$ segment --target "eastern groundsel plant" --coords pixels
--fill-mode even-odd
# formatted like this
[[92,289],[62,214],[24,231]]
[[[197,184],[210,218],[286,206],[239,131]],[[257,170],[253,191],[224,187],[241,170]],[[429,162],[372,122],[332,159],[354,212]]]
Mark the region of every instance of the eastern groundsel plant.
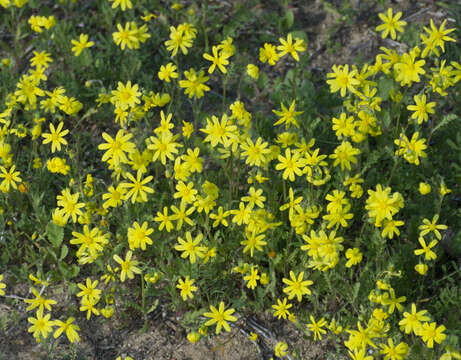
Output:
[[[460,285],[450,246],[459,238],[460,213],[456,211],[459,182],[448,164],[445,140],[461,129],[455,101],[460,95],[461,58],[453,58],[459,33],[448,21],[432,20],[410,44],[404,44],[403,32],[409,24],[392,8],[381,10],[376,31],[405,46],[381,46],[377,55],[363,64],[334,64],[315,89],[306,65],[312,52],[304,32],[296,31],[279,34],[272,28],[271,41],[252,38],[250,46],[240,26],[217,26],[213,34],[205,23],[219,20],[212,7],[178,3],[125,0],[97,0],[88,5],[103,20],[88,18],[85,29],[65,16],[82,0],[52,2],[53,14],[41,13],[35,0],[0,0],[4,29],[12,34],[2,45],[0,87],[0,300],[26,310],[29,334],[49,350],[59,341],[76,347],[84,338],[82,330],[98,319],[115,317],[135,304],[144,323],[159,299],[172,311],[181,310],[188,313],[183,323],[191,343],[245,326],[245,315],[267,312],[282,322],[291,322],[314,342],[328,338],[339,353],[354,359],[459,359],[460,307],[449,308],[441,296],[447,283]],[[297,352],[291,344],[280,341],[273,350],[278,359]],[[54,291],[62,286],[75,301],[62,304]],[[14,284],[28,284],[28,293],[14,294]],[[16,33],[30,40],[30,52]]]

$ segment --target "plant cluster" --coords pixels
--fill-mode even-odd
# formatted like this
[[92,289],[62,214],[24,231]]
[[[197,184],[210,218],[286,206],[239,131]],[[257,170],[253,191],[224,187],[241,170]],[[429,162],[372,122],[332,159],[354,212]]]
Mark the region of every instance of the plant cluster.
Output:
[[[382,46],[378,56],[362,65],[334,65],[317,90],[307,66],[310,46],[303,32],[287,32],[260,42],[256,51],[244,43],[244,30],[236,25],[221,28],[212,0],[188,6],[161,1],[111,0],[42,2],[31,0],[0,0],[3,27],[11,36],[2,42],[0,137],[0,250],[0,297],[21,309],[24,304],[31,335],[51,352],[58,340],[76,347],[85,324],[134,309],[147,327],[148,315],[162,302],[187,312],[182,321],[191,342],[232,330],[244,321],[246,314],[268,311],[279,320],[291,322],[316,342],[328,336],[342,353],[355,360],[388,359],[459,359],[459,324],[451,312],[460,310],[442,295],[461,278],[456,260],[459,214],[454,204],[459,183],[450,162],[460,165],[461,161],[447,154],[446,136],[457,147],[450,126],[461,133],[454,99],[460,94],[461,60],[449,58],[447,48],[456,49],[457,29],[431,21],[412,45],[404,43],[404,51]],[[382,22],[376,28],[384,37],[398,38],[408,24],[390,8],[378,15]],[[77,27],[76,6],[83,6],[100,25]],[[64,287],[79,304],[61,308],[53,290]],[[273,355],[281,359],[297,350],[279,341]],[[13,293],[14,284],[28,282],[30,291],[24,298]]]

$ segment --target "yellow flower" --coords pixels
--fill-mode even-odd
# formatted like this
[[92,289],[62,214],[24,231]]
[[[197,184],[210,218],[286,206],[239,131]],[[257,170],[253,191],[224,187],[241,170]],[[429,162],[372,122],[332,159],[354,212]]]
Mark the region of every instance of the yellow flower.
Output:
[[415,105],[407,105],[407,109],[414,112],[411,117],[413,119],[417,119],[418,124],[422,124],[428,120],[428,114],[434,114],[435,112],[434,108],[437,104],[434,102],[426,103],[426,95],[422,94],[423,95],[415,95],[414,97]]
[[3,276],[4,278],[3,274],[0,274],[0,296],[4,296],[6,291],[2,290],[6,288],[6,284],[5,284],[1,281],[3,281]]
[[288,310],[292,307],[292,304],[287,303],[287,299],[285,298],[284,297],[283,302],[278,299],[277,300],[277,304],[272,305],[272,308],[275,310],[273,315],[279,319],[281,318],[286,319],[287,317],[290,313]]
[[349,259],[346,264],[346,268],[347,266],[348,268],[354,265],[359,264],[362,260],[362,254],[358,248],[349,248],[346,252],[346,258]]
[[186,80],[180,80],[178,85],[182,88],[185,88],[185,93],[190,98],[194,97],[199,98],[203,97],[205,91],[210,91],[210,87],[205,84],[209,79],[209,77],[204,75],[204,71],[202,70],[198,73],[192,68],[189,70],[184,72],[184,76],[186,77]]
[[184,31],[184,28],[179,26],[176,28],[171,25],[170,30],[169,40],[165,41],[165,45],[168,51],[170,51],[172,56],[176,55],[180,48],[182,52],[185,56],[188,52],[188,48],[192,47],[194,37],[189,33]]
[[114,260],[118,263],[119,263],[121,268],[120,279],[123,283],[125,280],[127,276],[130,280],[134,278],[134,274],[141,274],[142,271],[137,267],[138,263],[139,262],[135,260],[131,260],[132,256],[132,251],[128,251],[126,254],[125,260],[122,260],[118,255],[114,255]]
[[179,76],[177,72],[176,73],[177,67],[173,63],[169,63],[165,66],[163,65],[162,64],[158,73],[158,78],[167,82],[168,83],[171,81],[170,78],[175,79]]
[[188,140],[194,131],[194,125],[190,122],[182,121],[183,125],[182,132],[183,136]]
[[437,255],[430,249],[437,245],[438,241],[436,240],[432,240],[427,246],[423,237],[421,235],[418,240],[422,248],[422,249],[413,250],[415,255],[420,255],[424,254],[425,256],[425,260],[433,260],[437,258]]
[[395,360],[403,360],[406,356],[408,352],[409,348],[407,344],[403,342],[401,342],[397,345],[395,347],[392,339],[388,339],[388,345],[384,344],[381,344],[382,350],[379,352],[384,355],[384,359]]
[[139,97],[142,93],[138,91],[139,87],[136,83],[132,85],[130,80],[125,86],[122,82],[118,82],[117,90],[112,90],[111,95],[112,93],[111,101],[115,106],[125,110],[129,107],[132,108],[141,103]]
[[31,288],[32,293],[35,295],[35,299],[25,299],[24,302],[30,304],[32,304],[26,308],[26,311],[29,311],[37,307],[38,307],[38,311],[43,312],[44,308],[45,308],[49,311],[51,311],[51,305],[54,305],[58,303],[56,301],[51,299],[47,299],[41,296],[39,292],[35,289]]
[[345,97],[347,89],[348,90],[355,93],[355,86],[359,85],[360,81],[356,79],[357,71],[353,69],[350,73],[348,64],[344,65],[333,65],[332,69],[334,73],[328,73],[327,76],[328,79],[327,82],[330,86],[330,92],[333,93],[340,91],[341,97]]
[[330,159],[331,158],[335,160],[332,166],[337,166],[338,164],[341,166],[341,170],[344,170],[344,167],[351,171],[351,163],[356,164],[357,160],[355,156],[362,152],[358,149],[353,147],[349,141],[343,141],[340,145],[335,148],[334,153],[330,155]]
[[426,61],[422,60],[416,61],[416,55],[412,53],[404,53],[400,59],[399,62],[394,65],[394,69],[397,75],[396,77],[396,81],[400,82],[401,86],[405,86],[406,85],[411,86],[412,82],[420,82],[420,77],[418,76],[426,73],[423,67]]
[[175,156],[178,152],[178,148],[182,147],[183,145],[175,141],[179,135],[174,135],[170,132],[163,132],[158,136],[151,136],[149,139],[151,143],[146,147],[153,152],[152,162],[159,159],[163,165],[166,165],[166,159],[174,160]]
[[187,338],[189,342],[193,344],[197,342],[199,340],[200,336],[201,335],[197,332],[191,332],[187,334]]
[[51,314],[48,314],[43,317],[43,311],[37,311],[36,318],[32,317],[28,317],[28,322],[32,324],[28,329],[28,332],[33,332],[33,336],[37,339],[41,338],[39,337],[47,338],[50,332],[52,332],[52,327],[55,322],[50,320]]
[[309,280],[303,280],[304,272],[300,272],[297,279],[293,271],[290,271],[290,279],[284,278],[282,279],[283,283],[287,285],[283,290],[284,293],[288,294],[288,299],[291,300],[295,295],[299,303],[301,300],[303,295],[311,295],[311,290],[307,287],[313,284],[313,281]]
[[78,41],[72,39],[70,44],[74,45],[71,49],[75,56],[79,56],[84,49],[92,47],[95,43],[92,41],[88,41],[88,35],[86,34],[80,34],[79,39]]
[[295,175],[300,176],[303,174],[303,169],[305,165],[305,160],[303,159],[298,151],[293,151],[293,156],[291,149],[287,148],[285,151],[285,157],[281,155],[278,156],[279,163],[275,167],[276,170],[284,170],[283,175],[282,174],[284,180],[289,179],[292,183],[295,179]]
[[141,248],[142,250],[146,250],[146,244],[151,245],[152,241],[149,236],[154,231],[152,228],[148,228],[148,223],[144,221],[141,227],[136,221],[133,223],[133,227],[128,228],[127,236],[129,245],[131,250],[135,250],[137,248]]
[[390,33],[392,39],[395,40],[396,38],[396,31],[403,32],[403,28],[407,23],[404,21],[399,21],[402,15],[402,12],[399,12],[393,16],[393,9],[388,7],[387,14],[381,13],[377,14],[384,23],[376,27],[376,31],[382,31],[381,35],[384,40],[388,35]]
[[131,197],[131,201],[134,205],[135,202],[147,202],[147,193],[153,194],[155,190],[145,185],[150,183],[154,176],[148,176],[142,180],[142,171],[138,169],[136,179],[132,174],[127,172],[126,177],[132,182],[123,182],[119,185],[125,188],[132,188],[124,195],[127,200]]
[[41,52],[33,51],[34,56],[32,57],[30,61],[32,66],[39,68],[44,67],[42,68],[47,68],[49,63],[53,62],[52,61],[50,54],[44,51]]
[[197,291],[198,289],[197,287],[193,285],[195,281],[194,279],[190,279],[187,275],[184,280],[180,279],[178,279],[178,284],[175,286],[182,291],[179,293],[185,302],[188,298],[192,299],[194,297],[193,292]]
[[247,74],[254,79],[258,79],[259,75],[259,69],[256,65],[252,64],[248,64],[247,67]]
[[319,321],[316,322],[312,315],[310,315],[310,319],[311,323],[307,325],[308,329],[314,333],[314,341],[318,340],[317,339],[317,337],[320,341],[322,338],[322,334],[326,334],[326,330],[322,328],[327,325],[327,324],[326,320],[322,317]]
[[12,165],[10,169],[7,171],[6,167],[0,166],[0,178],[4,178],[1,184],[0,185],[0,190],[5,193],[9,191],[10,187],[14,188],[12,189],[17,189],[17,184],[15,183],[19,183],[23,180],[19,177],[20,173],[19,171],[15,171],[15,165]]
[[131,0],[110,0],[108,1],[113,2],[112,7],[113,8],[120,6],[121,10],[124,11],[128,8],[129,9],[131,9],[133,5],[132,4]]
[[277,342],[274,349],[275,355],[276,356],[282,358],[280,357],[285,357],[288,353],[288,347],[287,343],[283,342]]
[[440,190],[439,190],[441,195],[444,196],[452,192],[452,190],[448,188],[445,184],[443,180],[442,181],[442,182],[440,186]]
[[251,232],[247,231],[246,234],[246,240],[242,241],[240,244],[246,246],[243,250],[244,255],[249,249],[250,253],[250,256],[253,257],[254,251],[255,249],[259,251],[262,251],[262,246],[267,245],[267,242],[263,240],[266,236],[263,234],[259,234],[255,232]]
[[421,275],[426,275],[427,272],[429,268],[427,264],[420,264],[422,263],[415,265],[414,269],[415,269],[416,273],[417,272]]
[[66,145],[68,144],[64,137],[65,136],[69,133],[69,129],[62,130],[64,124],[61,120],[56,129],[52,123],[49,124],[50,133],[43,133],[42,135],[43,139],[44,137],[43,144],[47,144],[51,142],[51,150],[53,154],[56,150],[60,151],[61,149],[61,143],[62,145]]
[[210,326],[216,323],[216,334],[219,334],[223,328],[228,332],[230,332],[230,325],[226,322],[230,321],[234,322],[237,321],[237,318],[231,315],[236,311],[232,308],[225,310],[225,304],[221,301],[217,310],[213,305],[210,305],[211,312],[205,312],[203,315],[206,317],[212,318],[204,324],[206,326]]
[[206,247],[200,246],[199,245],[203,237],[203,233],[199,233],[193,241],[191,233],[188,230],[186,233],[186,241],[179,237],[177,238],[178,244],[174,246],[175,249],[182,252],[181,257],[185,258],[189,257],[190,263],[193,264],[196,262],[196,257],[203,258],[206,251]]
[[299,61],[299,57],[298,52],[302,52],[306,51],[306,46],[305,41],[299,38],[295,38],[295,43],[293,43],[293,39],[291,34],[288,34],[286,40],[282,38],[279,38],[281,45],[277,46],[277,50],[279,51],[279,56],[281,57],[285,55],[286,54],[290,54],[293,58],[294,60]]
[[288,129],[291,123],[299,129],[299,125],[297,121],[296,116],[303,114],[303,111],[295,111],[295,100],[293,100],[288,110],[282,102],[281,104],[281,111],[273,110],[272,110],[276,115],[280,117],[280,119],[276,122],[273,124],[276,125],[285,124],[285,128]]
[[211,74],[215,71],[215,67],[218,67],[220,71],[224,74],[226,74],[228,70],[224,67],[229,64],[228,58],[228,54],[222,51],[218,53],[218,47],[213,45],[212,50],[212,55],[206,53],[202,56],[207,60],[208,60],[212,62],[208,70],[208,73]]
[[420,35],[422,42],[425,46],[421,56],[424,58],[429,52],[429,54],[433,53],[437,56],[440,55],[437,47],[441,48],[443,53],[445,51],[444,42],[448,41],[455,42],[457,41],[453,38],[448,36],[447,35],[456,30],[455,28],[447,29],[444,28],[447,20],[445,19],[438,30],[433,21],[434,20],[430,19],[430,24],[431,30],[424,26],[424,30],[426,31],[427,35],[423,34]]
[[250,270],[250,274],[244,276],[244,280],[247,281],[247,288],[254,290],[257,285],[257,280],[261,279],[260,278],[259,274],[258,276],[258,271],[256,267],[254,266],[252,266]]
[[118,31],[112,34],[113,39],[116,45],[120,45],[121,49],[124,50],[126,46],[130,49],[136,48],[139,44],[139,41],[136,35],[136,29],[131,28],[131,23],[127,22],[124,28],[121,24],[117,24]]
[[444,325],[436,326],[438,325],[434,322],[430,323],[426,322],[427,323],[423,323],[422,328],[420,331],[420,335],[422,338],[424,342],[426,342],[428,348],[433,348],[434,341],[435,342],[439,344],[446,338],[446,335],[443,333],[446,329]]
[[268,62],[269,65],[273,66],[279,59],[279,55],[276,50],[275,46],[271,44],[265,43],[263,48],[260,48],[259,57],[260,61],[264,63]]
[[69,317],[66,322],[59,320],[54,321],[54,325],[60,327],[55,331],[54,336],[55,340],[57,338],[65,331],[67,337],[70,343],[79,342],[80,340],[79,333],[78,335],[78,330],[80,330],[79,326],[73,323],[75,319],[76,318],[70,317]]
[[124,130],[120,129],[117,133],[115,139],[114,139],[108,134],[103,131],[102,136],[106,142],[97,146],[99,150],[106,150],[102,158],[102,162],[103,161],[113,160],[114,165],[118,165],[120,162],[124,163],[128,163],[128,159],[125,153],[131,153],[135,151],[136,145],[132,142],[128,141],[134,136],[130,133],[125,134]]
[[448,227],[445,225],[441,224],[437,224],[437,222],[439,218],[439,214],[435,214],[431,222],[429,219],[423,219],[423,225],[420,225],[418,229],[421,230],[420,235],[422,237],[431,232],[433,232],[437,239],[440,240],[442,239],[440,232],[437,230],[446,230]]
[[431,187],[430,185],[426,183],[420,182],[419,185],[419,191],[421,195],[426,195],[431,192]]

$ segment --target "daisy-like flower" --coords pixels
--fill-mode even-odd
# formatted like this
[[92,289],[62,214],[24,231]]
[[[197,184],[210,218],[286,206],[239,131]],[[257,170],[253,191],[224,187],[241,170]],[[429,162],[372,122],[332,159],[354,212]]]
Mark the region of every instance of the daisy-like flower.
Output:
[[152,241],[149,236],[154,231],[152,228],[148,228],[148,223],[144,221],[141,227],[136,220],[133,224],[133,227],[128,228],[128,234],[127,232],[128,241],[131,251],[137,248],[141,248],[142,250],[146,250],[146,244],[151,245]]
[[195,281],[194,279],[190,279],[187,275],[184,280],[180,279],[179,278],[178,283],[176,287],[181,290],[180,294],[185,302],[188,298],[192,299],[194,295],[193,296],[193,292],[197,291],[199,289],[197,287],[193,285]]
[[55,320],[54,323],[55,326],[58,326],[58,328],[53,335],[55,339],[59,337],[64,331],[70,343],[79,342],[80,338],[78,332],[80,330],[79,326],[73,323],[75,319],[74,317],[69,317],[66,322],[64,322],[60,320]]
[[197,73],[192,67],[190,70],[184,72],[184,77],[185,75],[186,80],[180,80],[178,85],[182,88],[185,88],[185,93],[190,98],[194,97],[199,98],[203,97],[205,91],[210,91],[210,87],[206,83],[209,79],[209,77],[205,75],[203,70]]
[[279,163],[275,167],[276,170],[284,170],[282,175],[284,180],[289,179],[292,183],[295,179],[295,175],[300,176],[303,174],[303,169],[305,165],[305,160],[303,159],[298,151],[293,151],[293,156],[291,149],[287,148],[285,151],[285,157],[281,155],[278,156]]
[[240,144],[242,150],[242,155],[246,157],[245,161],[248,165],[253,166],[260,166],[265,163],[266,159],[266,154],[267,156],[270,152],[268,147],[268,143],[263,141],[264,140],[259,136],[255,143],[249,138],[244,142]]
[[431,29],[424,27],[425,32],[426,31],[427,35],[423,34],[420,35],[422,42],[425,46],[423,50],[421,56],[424,58],[429,52],[429,54],[433,52],[435,55],[439,56],[440,54],[437,48],[438,47],[442,48],[442,52],[445,52],[445,48],[444,46],[446,41],[455,42],[457,40],[447,35],[456,30],[455,28],[445,29],[446,19],[445,19],[438,30],[431,18],[430,23]]
[[219,51],[217,46],[213,46],[212,49],[212,55],[206,53],[202,55],[205,59],[211,61],[212,63],[209,68],[208,71],[209,75],[213,73],[216,67],[218,67],[220,71],[224,74],[226,74],[228,70],[224,67],[229,64],[228,58],[228,54],[223,51]]
[[38,68],[42,68],[40,67],[46,68],[48,67],[48,63],[50,63],[53,61],[48,52],[44,51],[41,52],[33,51],[34,56],[31,59],[31,65],[36,67]]
[[313,281],[309,280],[303,280],[304,272],[300,272],[297,279],[293,271],[290,271],[290,279],[283,278],[283,283],[287,285],[283,290],[284,293],[288,294],[288,299],[290,300],[296,296],[299,303],[301,300],[303,295],[311,295],[311,290],[307,287],[313,284]]
[[130,188],[130,189],[125,196],[128,200],[131,196],[131,203],[140,202],[147,202],[147,193],[153,194],[155,190],[145,185],[153,179],[153,176],[148,176],[142,180],[142,171],[138,169],[136,179],[132,174],[127,172],[126,177],[132,182],[124,182],[119,185],[125,188]]
[[428,114],[434,114],[435,112],[434,108],[437,104],[435,102],[431,102],[427,103],[426,100],[426,95],[422,94],[423,95],[415,95],[414,97],[415,105],[407,105],[407,110],[414,111],[411,118],[417,120],[418,124],[422,124],[428,120]]
[[419,132],[415,132],[412,136],[410,141],[406,135],[402,133],[399,138],[394,140],[394,144],[398,146],[398,148],[395,152],[396,155],[402,155],[408,162],[416,165],[420,165],[420,157],[423,158],[428,155],[423,151],[428,147],[425,143],[427,139],[419,138]]
[[88,35],[86,34],[80,34],[79,39],[78,41],[73,39],[71,40],[71,44],[73,45],[72,49],[71,49],[75,56],[79,56],[84,49],[92,47],[95,43],[92,41],[88,41]]
[[182,238],[178,236],[178,244],[174,248],[178,251],[182,251],[181,258],[185,258],[189,257],[190,263],[193,264],[196,262],[196,257],[203,258],[207,249],[207,248],[203,246],[198,246],[203,238],[203,234],[199,233],[193,241],[190,231],[186,232],[186,233],[186,241],[182,239]]
[[131,0],[110,0],[108,1],[113,2],[112,7],[113,8],[120,7],[122,11],[125,11],[127,8],[130,9],[133,7]]
[[403,28],[407,23],[404,21],[398,20],[402,17],[402,12],[398,12],[394,17],[393,13],[393,9],[388,7],[387,14],[381,13],[378,14],[379,17],[384,23],[376,27],[376,31],[382,31],[381,35],[383,39],[387,37],[390,33],[392,39],[395,40],[396,38],[396,31],[403,32]]
[[122,260],[118,255],[114,255],[114,260],[119,264],[121,268],[120,279],[123,283],[125,280],[127,276],[130,280],[134,278],[134,274],[141,274],[142,271],[137,267],[137,266],[139,262],[135,260],[131,260],[132,256],[132,251],[128,251],[126,255],[125,260]]
[[64,137],[65,136],[69,133],[68,129],[63,130],[64,123],[61,120],[56,129],[52,123],[49,124],[50,133],[43,133],[42,135],[43,139],[44,137],[43,144],[46,144],[51,143],[51,150],[53,154],[56,150],[60,151],[61,149],[61,145],[66,145],[68,144]]
[[392,339],[388,339],[388,344],[381,344],[382,350],[379,352],[384,355],[384,360],[403,360],[407,354],[409,348],[407,344],[403,342],[401,342],[395,346]]
[[282,38],[279,38],[281,45],[277,46],[277,50],[279,51],[279,56],[281,57],[287,54],[290,54],[293,58],[294,60],[299,61],[299,57],[298,52],[302,52],[306,51],[306,45],[303,39],[297,38],[295,38],[295,42],[293,44],[293,39],[291,34],[288,34],[286,40]]
[[433,260],[437,258],[437,257],[436,253],[431,250],[434,246],[436,246],[438,242],[437,240],[432,240],[427,246],[423,237],[421,235],[418,240],[422,248],[420,249],[414,250],[414,254],[417,255],[423,255],[424,253],[425,259],[426,260]]
[[205,312],[203,315],[210,318],[212,318],[205,323],[205,326],[210,326],[216,323],[216,334],[219,334],[223,328],[228,332],[230,332],[230,325],[226,322],[230,321],[234,322],[237,321],[237,318],[231,315],[236,311],[232,308],[225,310],[225,304],[221,301],[217,310],[212,304],[210,307],[211,312]]
[[36,318],[32,317],[28,317],[28,322],[32,324],[29,328],[27,332],[33,332],[33,336],[37,339],[41,338],[39,337],[47,338],[50,332],[52,332],[52,327],[55,322],[50,320],[51,314],[48,314],[44,316],[42,311],[37,311]]
[[169,79],[175,79],[179,76],[177,72],[176,73],[177,67],[177,66],[172,63],[169,63],[165,66],[163,65],[162,64],[158,73],[158,78],[168,83],[172,80]]
[[428,323],[427,322],[422,325],[422,329],[420,330],[420,334],[422,338],[426,343],[428,348],[433,348],[434,342],[438,343],[439,344],[446,338],[446,334],[442,333],[445,331],[446,327],[443,325],[437,326],[436,322]]
[[108,134],[104,132],[102,136],[106,142],[98,146],[98,150],[106,150],[102,158],[102,161],[107,161],[110,159],[113,161],[114,165],[118,165],[120,162],[124,163],[128,163],[128,159],[125,153],[131,153],[135,151],[136,147],[134,143],[129,141],[134,135],[130,133],[125,134],[124,130],[120,129],[117,133],[115,139],[114,139]]
[[141,102],[140,101],[139,97],[142,93],[138,91],[140,87],[136,84],[132,84],[129,80],[125,86],[122,82],[118,82],[117,89],[112,91],[112,96],[111,100],[115,105],[115,106],[125,110],[129,107],[132,108]]
[[268,62],[268,64],[272,66],[276,64],[276,63],[279,59],[279,55],[276,50],[275,46],[271,44],[265,43],[263,48],[260,48],[259,58],[261,62],[266,63],[264,62]]
[[167,132],[163,132],[157,136],[151,136],[149,139],[151,143],[146,147],[153,152],[152,162],[159,159],[164,166],[168,157],[169,160],[174,160],[175,154],[179,153],[177,148],[182,147],[182,144],[175,142],[175,141],[179,135],[174,135],[169,131]]
[[349,141],[343,141],[340,145],[335,148],[334,153],[329,156],[334,160],[333,166],[337,166],[339,164],[342,170],[346,169],[351,170],[351,163],[356,164],[357,162],[356,156],[362,152],[358,149],[353,147]]
[[320,341],[322,338],[322,334],[326,334],[326,330],[322,328],[327,325],[327,324],[326,320],[322,317],[319,321],[316,322],[312,315],[310,315],[310,319],[311,323],[307,325],[308,329],[314,333],[314,341],[318,340],[317,339],[317,337]]
[[285,124],[285,128],[288,129],[290,125],[291,124],[292,124],[299,129],[299,125],[296,119],[296,116],[303,114],[304,111],[295,111],[295,100],[293,100],[288,110],[282,102],[281,105],[282,111],[272,110],[276,115],[280,117],[280,119],[273,125],[279,125],[284,123]]
[[289,303],[287,305],[287,298],[283,298],[283,302],[278,299],[277,300],[277,304],[272,305],[272,307],[275,311],[274,312],[274,317],[286,319],[288,315],[289,317],[290,312],[288,311],[293,305]]
[[328,73],[327,76],[328,79],[327,82],[330,86],[330,92],[333,93],[340,91],[341,97],[343,97],[346,95],[346,91],[355,92],[355,86],[359,85],[360,81],[356,77],[357,73],[356,69],[349,72],[349,65],[347,64],[345,65],[333,65],[332,67],[333,73]]
[[442,237],[439,231],[440,230],[445,230],[448,228],[447,225],[440,224],[436,224],[439,218],[439,214],[435,214],[431,222],[429,219],[423,219],[423,224],[419,226],[418,230],[421,230],[420,235],[421,237],[431,232],[433,232],[437,239],[441,240]]
[[258,271],[256,267],[254,266],[252,266],[250,270],[250,274],[244,276],[244,280],[247,281],[247,287],[253,290],[254,290],[257,285],[257,280],[261,279],[260,278],[260,275],[258,275]]
[[15,183],[19,183],[23,180],[19,177],[20,173],[19,171],[14,171],[16,170],[15,165],[12,165],[10,169],[8,171],[5,167],[1,166],[0,167],[0,178],[4,178],[1,184],[0,185],[0,190],[3,192],[8,192],[10,188],[17,189],[17,184]]

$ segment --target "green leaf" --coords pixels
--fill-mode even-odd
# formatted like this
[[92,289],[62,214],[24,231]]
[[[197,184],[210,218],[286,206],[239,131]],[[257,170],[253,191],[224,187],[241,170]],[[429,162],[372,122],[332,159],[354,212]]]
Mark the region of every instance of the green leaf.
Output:
[[383,101],[385,101],[389,99],[389,94],[393,88],[394,86],[394,81],[390,78],[383,78],[379,80],[378,85],[378,92]]
[[67,256],[68,252],[68,247],[65,245],[63,245],[61,249],[61,253],[59,259],[60,260],[62,260]]
[[52,245],[56,248],[59,248],[63,240],[64,234],[64,230],[53,222],[51,220],[46,227],[46,232],[48,239]]
[[456,114],[446,114],[442,119],[434,128],[432,132],[433,133],[439,129],[440,128],[448,124],[452,121],[459,118],[458,117]]
[[293,26],[294,22],[294,15],[292,11],[288,9],[287,9],[285,13],[285,17],[284,18],[286,29],[290,29]]

